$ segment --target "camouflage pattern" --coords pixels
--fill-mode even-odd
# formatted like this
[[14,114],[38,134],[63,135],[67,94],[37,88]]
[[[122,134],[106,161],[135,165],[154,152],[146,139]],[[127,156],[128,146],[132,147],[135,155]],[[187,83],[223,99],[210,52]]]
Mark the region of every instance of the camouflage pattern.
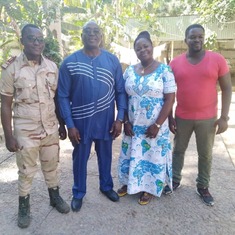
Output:
[[19,195],[22,196],[29,194],[33,178],[37,170],[37,166],[36,162],[39,158],[46,183],[49,188],[58,186],[58,180],[56,171],[59,159],[59,146],[58,123],[55,113],[55,109],[54,98],[58,80],[58,70],[56,65],[51,61],[43,57],[40,65],[36,64],[32,61],[28,61],[24,53],[22,53],[10,63],[2,69],[2,79],[0,89],[0,94],[8,96],[13,96],[14,100],[13,107],[13,116],[14,134],[19,144],[20,149],[16,154],[19,171]]
[[16,152],[16,158],[18,169],[18,186],[19,196],[25,196],[30,193],[32,183],[34,176],[38,170],[38,163],[37,165],[38,156],[39,154],[39,159],[41,166],[42,171],[48,188],[53,188],[58,186],[57,168],[59,160],[59,137],[57,132],[51,135],[47,135],[42,132],[38,138],[31,139],[30,137],[20,137],[16,139],[19,141],[20,146],[22,146],[21,150]]
[[41,65],[36,64],[32,61],[28,61],[25,55],[23,53],[15,59],[6,69],[2,69],[2,83],[0,89],[1,94],[14,97],[13,114],[13,120],[17,129],[32,130],[36,129],[40,125],[42,124],[47,134],[52,134],[58,130],[58,122],[55,113],[54,95],[57,87],[58,77],[58,70],[56,65],[51,61],[43,57]]

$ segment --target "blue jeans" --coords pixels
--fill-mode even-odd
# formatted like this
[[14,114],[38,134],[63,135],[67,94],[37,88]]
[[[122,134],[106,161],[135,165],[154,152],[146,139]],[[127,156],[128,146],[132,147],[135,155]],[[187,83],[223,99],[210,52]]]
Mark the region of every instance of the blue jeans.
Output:
[[173,161],[173,181],[177,183],[181,181],[182,177],[181,173],[184,163],[185,152],[188,146],[191,136],[193,132],[195,133],[196,143],[198,155],[198,175],[196,181],[199,188],[209,187],[210,177],[212,162],[212,149],[214,144],[215,132],[216,131],[214,125],[216,118],[209,119],[205,120],[189,120],[183,119],[176,117],[177,132],[174,138]]

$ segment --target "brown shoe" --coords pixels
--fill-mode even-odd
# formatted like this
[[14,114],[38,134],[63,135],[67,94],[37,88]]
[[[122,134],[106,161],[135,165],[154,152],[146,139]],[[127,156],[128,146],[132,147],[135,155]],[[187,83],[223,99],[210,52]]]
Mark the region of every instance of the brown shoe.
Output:
[[148,194],[150,193],[143,192],[138,201],[138,202],[140,205],[144,205],[148,204],[151,200],[153,196],[154,195]]
[[123,185],[120,189],[117,190],[118,196],[121,197],[125,196],[127,193],[127,185]]

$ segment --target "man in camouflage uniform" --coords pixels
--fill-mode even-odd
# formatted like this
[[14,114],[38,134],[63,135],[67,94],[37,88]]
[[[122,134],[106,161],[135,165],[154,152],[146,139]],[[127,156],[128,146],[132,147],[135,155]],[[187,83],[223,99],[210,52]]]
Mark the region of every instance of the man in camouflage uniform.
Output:
[[[68,213],[70,210],[69,205],[60,197],[58,183],[57,169],[59,158],[59,133],[62,140],[66,138],[66,131],[64,125],[60,125],[58,134],[58,121],[55,112],[55,106],[54,97],[57,86],[58,74],[57,66],[51,61],[41,55],[45,45],[43,35],[40,29],[36,26],[28,23],[21,31],[22,35],[21,42],[24,47],[23,51],[18,57],[14,57],[2,66],[2,81],[0,89],[2,106],[1,111],[2,124],[6,142],[6,146],[9,151],[16,153],[16,160],[18,168],[19,211],[18,214],[18,226],[22,228],[28,227],[30,222],[30,207],[29,202],[31,185],[35,174],[37,170],[37,162],[38,156],[40,161],[42,170],[49,193],[50,199],[50,205],[54,207],[61,213]],[[12,130],[11,118],[13,118],[14,132]],[[12,115],[12,103],[13,105],[13,116]]]

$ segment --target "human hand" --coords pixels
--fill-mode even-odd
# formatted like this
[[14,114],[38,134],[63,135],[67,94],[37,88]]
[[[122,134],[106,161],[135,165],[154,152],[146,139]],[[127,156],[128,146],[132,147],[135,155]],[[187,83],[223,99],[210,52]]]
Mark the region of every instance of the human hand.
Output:
[[174,118],[173,117],[169,117],[168,119],[169,127],[170,131],[174,134],[176,134],[177,130],[176,122]]
[[113,139],[117,138],[121,133],[122,129],[122,122],[119,120],[115,120],[113,124],[110,131],[111,134]]
[[77,128],[73,127],[74,128],[68,128],[68,136],[70,140],[73,145],[79,144],[81,139],[80,136],[80,134]]
[[228,127],[228,125],[227,120],[223,119],[224,118],[220,118],[216,120],[214,125],[217,129],[216,134],[220,134],[226,131]]
[[17,141],[14,136],[9,136],[11,137],[6,137],[5,139],[6,145],[6,149],[7,147],[8,151],[13,152],[17,152],[18,150],[22,150],[23,148],[23,146],[20,147]]
[[65,126],[66,125],[60,125],[59,128],[58,132],[59,130],[59,136],[61,140],[65,140],[67,137],[67,132]]
[[129,122],[128,122],[124,124],[124,131],[126,136],[130,136],[130,137],[134,136],[134,133],[132,128],[133,128],[131,123]]
[[151,124],[153,125],[149,126],[145,133],[146,137],[149,138],[156,138],[156,137],[158,133],[159,129],[155,124]]

